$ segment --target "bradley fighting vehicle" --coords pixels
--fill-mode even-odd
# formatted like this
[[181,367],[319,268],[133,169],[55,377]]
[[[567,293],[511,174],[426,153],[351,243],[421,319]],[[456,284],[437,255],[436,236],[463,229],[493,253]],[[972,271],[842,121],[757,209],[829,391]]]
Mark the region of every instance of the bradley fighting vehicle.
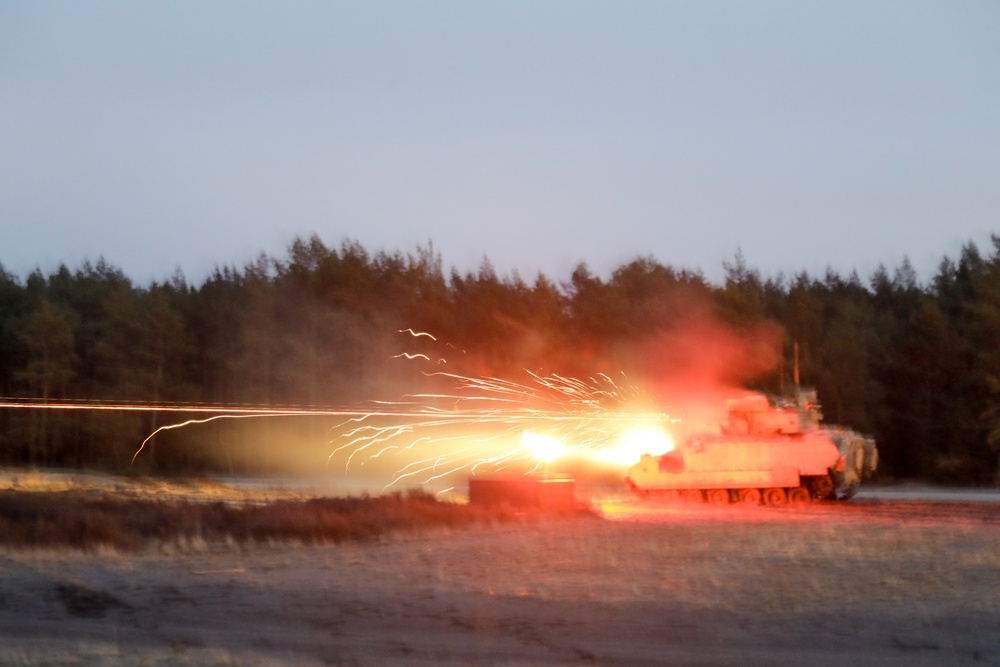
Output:
[[861,478],[869,476],[876,470],[878,454],[874,440],[846,428],[820,426],[822,417],[815,390],[799,390],[795,399],[771,401],[761,393],[727,401],[728,416],[718,433],[693,436],[676,448],[661,455],[644,454],[628,472],[626,482],[638,494],[660,493],[717,504],[735,502],[776,506],[787,503],[802,504],[814,499],[848,498],[854,495]]

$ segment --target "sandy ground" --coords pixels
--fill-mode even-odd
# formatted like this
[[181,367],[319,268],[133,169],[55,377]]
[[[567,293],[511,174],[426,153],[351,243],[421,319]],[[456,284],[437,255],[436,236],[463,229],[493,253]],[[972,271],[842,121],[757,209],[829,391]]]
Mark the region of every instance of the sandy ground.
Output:
[[138,554],[11,551],[0,553],[0,665],[772,665],[1000,665],[1000,506],[991,504],[920,503],[871,500],[796,510],[688,507],[611,496],[596,501],[604,518],[543,521],[532,525],[396,536],[373,543],[318,547],[283,545],[252,547],[191,545],[182,551]]

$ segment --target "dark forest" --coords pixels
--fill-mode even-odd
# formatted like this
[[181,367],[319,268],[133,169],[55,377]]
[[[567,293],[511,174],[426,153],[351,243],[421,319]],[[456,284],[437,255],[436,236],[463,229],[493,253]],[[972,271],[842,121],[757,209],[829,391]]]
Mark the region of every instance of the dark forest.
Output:
[[[0,269],[0,390],[7,399],[97,401],[183,405],[346,406],[369,400],[392,400],[435,381],[425,373],[447,363],[448,372],[517,379],[526,371],[583,378],[598,373],[627,378],[652,395],[702,391],[706,386],[744,387],[779,396],[791,392],[796,361],[802,384],[817,388],[827,422],[847,425],[876,437],[882,457],[880,477],[976,485],[996,484],[1000,441],[1000,235],[987,253],[969,242],[957,257],[944,257],[930,282],[921,283],[907,260],[897,267],[879,267],[872,275],[762,276],[738,255],[725,265],[724,284],[711,284],[699,272],[673,268],[640,256],[602,279],[581,263],[566,281],[498,275],[487,259],[475,272],[446,271],[432,246],[409,253],[372,253],[351,240],[331,248],[315,237],[295,241],[282,259],[263,255],[245,266],[219,268],[198,286],[179,275],[141,287],[104,261],[19,278]],[[168,416],[152,412],[0,410],[0,465],[128,470],[136,446]],[[206,452],[233,449],[246,431],[205,430],[188,434],[169,457],[152,451],[142,462],[142,472],[240,472],[268,465],[207,456]],[[426,354],[426,370],[401,354],[417,351]],[[404,329],[434,333],[430,338],[399,335]]]

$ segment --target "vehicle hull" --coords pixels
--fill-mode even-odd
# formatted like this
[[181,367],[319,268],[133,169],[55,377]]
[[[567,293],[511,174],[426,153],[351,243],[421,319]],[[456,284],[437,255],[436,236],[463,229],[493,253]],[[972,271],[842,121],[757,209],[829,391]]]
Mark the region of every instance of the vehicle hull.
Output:
[[805,485],[805,478],[829,475],[843,460],[834,441],[820,431],[792,436],[765,438],[741,437],[707,437],[684,445],[661,456],[644,455],[627,473],[628,484],[639,491],[655,491],[699,489],[793,488]]

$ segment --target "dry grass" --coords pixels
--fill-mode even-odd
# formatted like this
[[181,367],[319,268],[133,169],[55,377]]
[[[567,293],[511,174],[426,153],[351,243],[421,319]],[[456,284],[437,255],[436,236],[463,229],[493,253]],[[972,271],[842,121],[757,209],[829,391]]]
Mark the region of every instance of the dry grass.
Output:
[[28,492],[0,491],[0,546],[15,548],[43,548],[64,547],[86,550],[107,548],[129,551],[158,546],[271,543],[322,544],[376,538],[391,532],[449,528],[530,521],[540,515],[536,512],[515,511],[508,507],[477,507],[442,501],[419,490],[373,497],[319,498],[304,500],[281,500],[262,503],[233,503],[125,497],[69,490]]
[[[92,521],[81,522],[79,544],[0,550],[0,664],[50,665],[197,664],[257,665],[262,664],[616,664],[865,664],[932,665],[1000,664],[1000,505],[866,502],[817,504],[797,510],[652,504],[611,496],[599,503],[604,521],[563,521],[439,502],[423,493],[307,501],[197,501],[167,495],[160,501],[118,493],[84,493],[76,492],[22,492],[11,507],[0,491],[0,513],[20,526],[38,521],[65,529],[81,507]],[[93,525],[111,522],[122,535],[135,533],[133,551],[106,549],[110,536]],[[336,548],[299,548],[298,543],[342,542]]]

